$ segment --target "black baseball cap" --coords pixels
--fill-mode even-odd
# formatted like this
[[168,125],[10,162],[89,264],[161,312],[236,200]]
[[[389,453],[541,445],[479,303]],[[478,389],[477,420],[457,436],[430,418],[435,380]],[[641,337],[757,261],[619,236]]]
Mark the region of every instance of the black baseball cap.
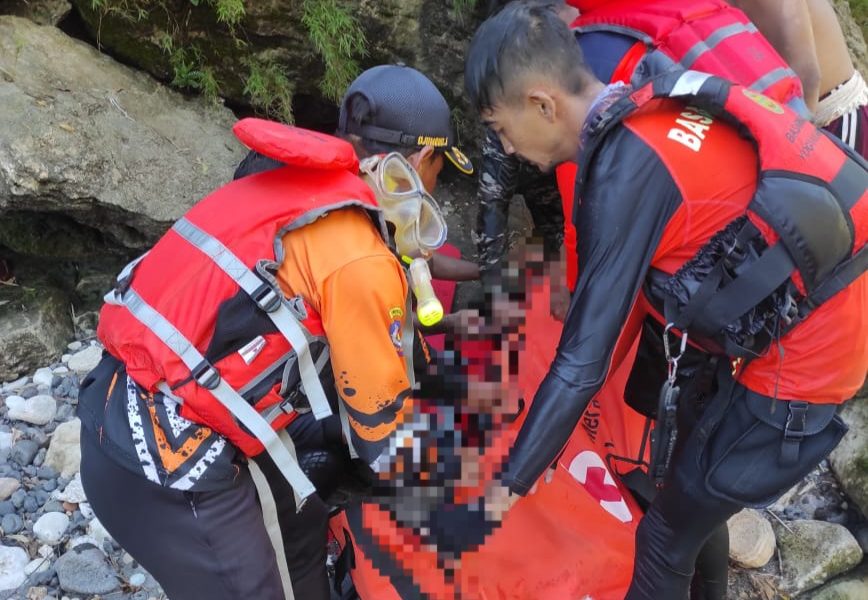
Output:
[[466,155],[456,147],[448,103],[434,84],[420,71],[404,65],[380,65],[367,70],[357,77],[348,88],[341,104],[338,127],[338,133],[355,134],[366,140],[389,146],[422,148],[428,145],[442,152],[459,171],[468,175],[473,173],[473,165]]

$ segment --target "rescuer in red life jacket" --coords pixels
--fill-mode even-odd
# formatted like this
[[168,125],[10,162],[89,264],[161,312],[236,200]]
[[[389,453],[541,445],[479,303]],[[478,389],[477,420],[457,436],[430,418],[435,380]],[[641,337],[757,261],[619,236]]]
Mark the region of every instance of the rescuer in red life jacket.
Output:
[[[172,599],[296,598],[329,598],[325,556],[327,497],[352,458],[387,476],[402,439],[425,444],[413,393],[412,349],[422,342],[414,333],[408,284],[399,256],[422,259],[446,241],[446,224],[429,194],[446,159],[466,173],[473,167],[454,145],[449,106],[432,82],[419,72],[404,66],[379,66],[364,72],[349,88],[341,108],[339,133],[350,141],[257,119],[242,119],[233,130],[247,146],[282,166],[239,178],[195,204],[147,254],[126,267],[101,312],[98,334],[107,351],[101,363],[82,383],[78,414],[82,422],[82,481],[95,512],[110,534],[155,577]],[[248,163],[238,176],[260,170]]]
[[[661,485],[639,528],[630,599],[686,598],[696,557],[708,535],[744,506],[766,506],[805,475],[835,447],[847,429],[834,410],[861,388],[868,365],[868,249],[868,173],[853,150],[772,99],[702,72],[673,70],[643,83],[604,85],[590,73],[570,31],[552,10],[516,2],[479,27],[466,58],[465,83],[470,100],[507,150],[547,170],[572,159],[582,166],[576,184],[579,276],[555,359],[534,400],[508,460],[501,485],[518,495],[526,494],[557,455],[609,372],[624,359],[628,345],[644,326],[648,349],[656,350],[659,393],[650,472]],[[489,511],[507,509],[509,503],[490,502]]]

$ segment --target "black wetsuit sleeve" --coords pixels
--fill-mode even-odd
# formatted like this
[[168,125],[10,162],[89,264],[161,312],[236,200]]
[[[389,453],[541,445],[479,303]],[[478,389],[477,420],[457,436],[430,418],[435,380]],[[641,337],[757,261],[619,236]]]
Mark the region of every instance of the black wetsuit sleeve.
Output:
[[556,356],[537,393],[511,453],[504,481],[514,493],[525,494],[565,445],[586,407],[602,386],[607,376],[614,349],[668,221],[680,204],[681,196],[669,172],[651,148],[622,125],[610,134],[594,157],[576,216],[580,275],[563,330]]
[[482,159],[479,178],[478,197],[479,207],[475,235],[479,257],[481,275],[484,281],[497,275],[499,265],[507,251],[507,227],[510,202],[515,192],[520,163],[517,158],[506,153],[496,134],[488,128],[482,149]]

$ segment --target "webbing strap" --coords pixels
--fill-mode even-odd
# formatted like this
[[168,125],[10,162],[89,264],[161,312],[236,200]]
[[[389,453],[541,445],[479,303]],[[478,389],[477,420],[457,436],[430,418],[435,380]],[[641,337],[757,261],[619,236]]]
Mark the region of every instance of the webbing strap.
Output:
[[330,416],[332,412],[311,356],[307,334],[298,320],[286,306],[276,290],[262,280],[255,274],[236,256],[217,239],[201,229],[185,218],[181,218],[174,224],[173,229],[179,236],[211,258],[213,262],[240,286],[265,312],[285,338],[289,341],[297,355],[300,375],[313,413],[317,420]]
[[781,336],[785,335],[797,325],[802,322],[818,307],[849,286],[868,271],[868,245],[865,245],[850,258],[838,265],[831,275],[826,278],[811,294],[800,303],[799,310],[799,318],[784,327]]
[[295,600],[291,579],[287,563],[285,548],[281,531],[279,525],[279,518],[276,506],[276,502],[266,477],[254,460],[248,462],[249,471],[258,495],[263,515],[263,519],[266,531],[276,556],[277,567],[280,575],[284,596],[284,600]]
[[166,319],[138,295],[131,287],[124,295],[125,306],[131,314],[172,350],[194,374],[201,372],[204,364],[211,373],[203,373],[200,377],[206,377],[208,391],[242,423],[264,446],[266,450],[300,499],[296,506],[299,511],[308,496],[315,492],[314,486],[304,474],[296,461],[267,422],[230,386],[224,381],[192,343]]
[[745,272],[739,274],[727,285],[719,290],[709,301],[700,320],[703,329],[709,333],[716,333],[745,314],[769,296],[790,277],[795,267],[791,257],[783,244],[778,242],[762,253],[758,259],[747,268]]

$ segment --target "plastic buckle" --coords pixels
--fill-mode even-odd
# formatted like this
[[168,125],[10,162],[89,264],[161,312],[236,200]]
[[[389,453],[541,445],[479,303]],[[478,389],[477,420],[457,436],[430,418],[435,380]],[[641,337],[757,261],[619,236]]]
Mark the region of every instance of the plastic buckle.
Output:
[[204,360],[191,371],[193,377],[199,385],[206,389],[213,390],[219,385],[221,379],[219,374],[215,368],[206,360]]
[[798,303],[792,295],[793,294],[787,294],[786,299],[786,304],[782,316],[785,324],[790,325],[800,317],[800,312]]
[[790,442],[799,442],[805,437],[806,425],[806,420],[809,403],[802,401],[790,401],[788,407],[788,415],[784,430],[784,440]]
[[[286,398],[281,401],[279,405],[281,410],[288,414],[295,412],[301,415],[313,411],[309,404],[304,402],[307,399],[302,390],[300,383]],[[286,407],[290,408],[288,411]]]
[[262,283],[251,295],[251,297],[261,309],[267,313],[273,312],[280,307],[281,297],[269,283]]

